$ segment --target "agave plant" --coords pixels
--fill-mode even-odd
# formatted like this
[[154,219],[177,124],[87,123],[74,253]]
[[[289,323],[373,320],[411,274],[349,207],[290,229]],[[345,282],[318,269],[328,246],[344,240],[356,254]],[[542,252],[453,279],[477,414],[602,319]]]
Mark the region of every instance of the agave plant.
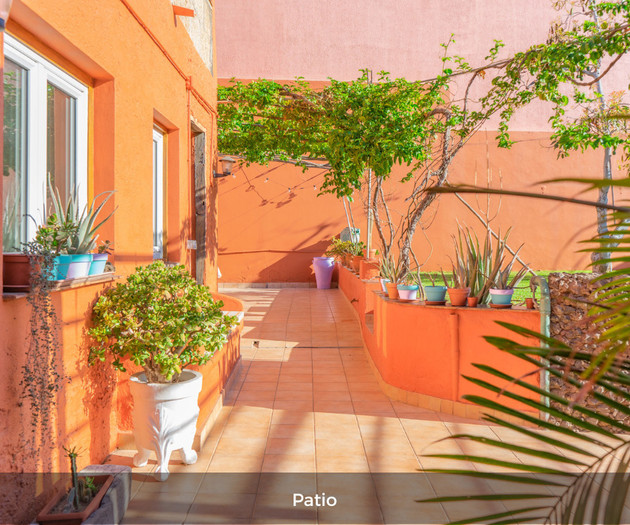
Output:
[[389,256],[387,257],[383,257],[380,264],[380,274],[384,279],[388,279],[392,283],[401,283],[405,278],[407,273],[404,268],[404,266],[400,260],[396,261],[393,257]]
[[[49,192],[55,211],[55,215],[60,224],[66,224],[73,223],[76,227],[76,231],[68,240],[65,249],[66,253],[73,254],[83,254],[93,252],[96,248],[96,243],[98,236],[96,233],[100,228],[113,214],[114,210],[97,224],[97,220],[101,211],[105,205],[112,196],[115,191],[109,191],[103,192],[95,196],[89,207],[85,206],[79,214],[78,198],[75,193],[71,193],[68,198],[66,207],[64,208],[59,191],[52,183],[49,177],[48,182]],[[97,201],[101,196],[105,196],[98,206]]]
[[[483,377],[463,376],[469,381],[489,392],[489,396],[472,395],[464,396],[466,400],[491,411],[483,419],[514,436],[526,437],[515,442],[467,433],[456,434],[446,439],[458,439],[465,451],[468,443],[487,445],[487,452],[455,454],[426,454],[430,457],[471,462],[484,467],[477,469],[431,469],[427,471],[483,479],[494,484],[495,493],[431,498],[424,502],[454,502],[489,501],[506,503],[503,510],[450,523],[572,523],[620,524],[630,490],[630,426],[610,414],[615,413],[630,417],[630,360],[627,353],[630,343],[630,275],[627,268],[630,263],[630,208],[604,205],[612,211],[609,225],[615,236],[608,233],[594,237],[595,247],[584,250],[611,254],[596,264],[612,262],[626,267],[602,274],[589,311],[590,321],[599,325],[601,349],[595,354],[571,347],[556,339],[509,323],[498,323],[519,336],[529,338],[530,344],[519,343],[508,337],[485,337],[487,341],[499,349],[527,362],[538,375],[548,374],[570,384],[578,393],[570,400],[556,394],[543,384],[537,385],[488,365],[474,364]],[[542,417],[513,408],[504,401],[505,397],[539,413]],[[627,180],[615,181],[588,181],[594,188],[604,184],[628,186]],[[496,491],[496,482],[506,482],[500,491]],[[511,387],[498,387],[493,378],[499,383]],[[557,197],[561,202],[574,200]]]

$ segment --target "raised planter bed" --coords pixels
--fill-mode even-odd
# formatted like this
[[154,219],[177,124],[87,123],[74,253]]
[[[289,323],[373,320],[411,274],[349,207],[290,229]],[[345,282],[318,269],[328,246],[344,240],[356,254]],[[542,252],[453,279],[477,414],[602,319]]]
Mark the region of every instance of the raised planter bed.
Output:
[[[380,285],[376,282],[361,280],[355,275],[341,266],[339,286],[355,309],[361,324],[364,342],[375,371],[382,383],[383,388],[390,397],[416,405],[468,417],[480,417],[478,408],[462,400],[465,394],[487,395],[486,391],[465,380],[461,375],[471,375],[482,378],[484,374],[472,366],[474,362],[491,365],[517,377],[531,371],[523,361],[497,349],[482,339],[487,335],[508,336],[517,339],[512,333],[496,324],[500,320],[538,331],[540,326],[540,312],[518,308],[500,310],[483,307],[475,308],[443,306],[429,306],[416,302],[408,303],[388,299],[380,290]],[[502,402],[520,410],[529,410],[523,405],[504,398]],[[538,376],[531,376],[525,379],[537,384],[539,380]],[[532,395],[523,389],[516,389],[521,394]]]

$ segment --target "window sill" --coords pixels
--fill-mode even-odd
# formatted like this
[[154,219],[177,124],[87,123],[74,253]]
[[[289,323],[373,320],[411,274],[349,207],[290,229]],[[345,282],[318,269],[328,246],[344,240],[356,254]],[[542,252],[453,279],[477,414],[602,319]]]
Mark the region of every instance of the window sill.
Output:
[[[78,288],[91,285],[106,283],[119,279],[120,275],[115,275],[114,272],[106,272],[106,273],[90,276],[54,281],[52,282],[51,291],[60,291]],[[8,301],[18,299],[27,296],[29,293],[21,292],[7,292],[2,294],[2,301]]]

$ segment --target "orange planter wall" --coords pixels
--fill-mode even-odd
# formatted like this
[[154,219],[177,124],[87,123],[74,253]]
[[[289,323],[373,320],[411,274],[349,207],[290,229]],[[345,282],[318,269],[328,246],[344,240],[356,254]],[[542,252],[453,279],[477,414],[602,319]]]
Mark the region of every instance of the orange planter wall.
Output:
[[[390,300],[373,292],[381,289],[378,281],[363,281],[343,266],[339,270],[339,286],[354,307],[361,323],[363,338],[375,366],[384,382],[400,390],[453,402],[468,403],[463,399],[464,395],[488,395],[487,391],[465,380],[463,375],[491,380],[500,387],[509,387],[510,391],[536,399],[527,389],[503,383],[473,367],[473,363],[490,365],[515,377],[521,377],[533,369],[521,360],[497,349],[484,340],[483,336],[491,335],[502,336],[525,342],[522,338],[497,325],[495,321],[503,321],[540,331],[540,315],[539,311],[518,309],[502,310],[491,310],[487,308],[461,308],[417,305]],[[532,411],[520,403],[501,397],[500,403],[521,410]],[[525,380],[536,385],[539,379],[537,373]]]
[[[107,207],[117,211],[100,232],[100,238],[113,241],[116,274],[124,278],[137,266],[152,263],[152,131],[155,123],[165,130],[165,223],[167,260],[192,267],[194,252],[186,248],[186,240],[192,238],[192,177],[189,155],[189,130],[191,118],[206,134],[206,160],[207,256],[204,283],[216,291],[217,196],[211,169],[216,150],[216,79],[198,54],[182,22],[174,17],[170,0],[101,0],[93,3],[80,0],[14,0],[6,31],[88,86],[88,192],[91,197],[105,190],[117,190]],[[0,471],[10,473],[67,471],[69,467],[61,446],[76,446],[82,450],[78,466],[102,462],[117,445],[118,434],[130,428],[131,402],[126,385],[127,377],[106,366],[87,367],[88,345],[85,334],[92,305],[106,285],[98,284],[52,293],[59,320],[62,352],[54,363],[60,373],[72,380],[63,384],[51,413],[49,429],[35,427],[32,435],[30,403],[20,384],[30,331],[30,308],[25,297],[0,299],[0,408],[3,423],[0,428]],[[22,523],[32,519],[51,487],[49,478],[43,486],[30,478],[18,478],[13,488],[4,487],[0,500],[0,522]],[[200,420],[209,415],[239,355],[239,330],[205,368]],[[230,300],[230,310],[238,309],[239,302]],[[28,442],[35,438],[35,449]],[[129,373],[139,370],[130,366]]]

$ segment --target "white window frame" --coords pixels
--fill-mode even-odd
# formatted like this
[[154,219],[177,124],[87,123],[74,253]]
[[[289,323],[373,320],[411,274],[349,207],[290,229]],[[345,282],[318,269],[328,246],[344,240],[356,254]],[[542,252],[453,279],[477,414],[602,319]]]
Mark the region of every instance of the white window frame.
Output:
[[[4,47],[4,57],[26,70],[27,79],[26,83],[27,89],[26,102],[27,106],[26,133],[27,152],[26,157],[26,211],[38,224],[46,217],[47,125],[47,84],[49,83],[76,100],[75,110],[75,160],[76,190],[80,209],[87,204],[88,160],[88,87],[49,61],[9,34],[5,34]],[[26,233],[28,240],[34,239],[38,225],[32,220],[26,220]]]
[[153,243],[153,259],[164,259],[164,244],[163,240],[164,232],[164,133],[159,127],[154,127],[153,132],[153,175],[152,180],[153,194],[152,198],[153,204],[153,236],[154,242],[157,238],[157,244]]

